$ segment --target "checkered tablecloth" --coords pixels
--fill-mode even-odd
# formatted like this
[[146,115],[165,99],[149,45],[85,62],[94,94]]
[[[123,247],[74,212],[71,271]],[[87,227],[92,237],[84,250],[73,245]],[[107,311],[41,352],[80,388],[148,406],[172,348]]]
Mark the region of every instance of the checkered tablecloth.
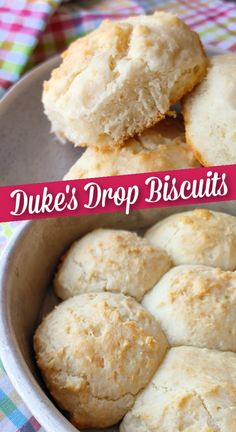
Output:
[[[168,10],[177,14],[201,36],[203,43],[227,50],[236,51],[236,2],[216,0],[176,0],[171,1],[153,0],[80,0],[64,3],[59,0],[0,0],[0,97],[17,81],[24,71],[41,62],[53,55],[64,50],[73,39],[86,33],[98,25],[102,19],[107,18],[116,19],[134,14],[149,13],[156,9]],[[0,432],[44,432],[41,427],[23,403],[13,388],[0,361]],[[16,228],[18,223],[0,224],[0,254]]]
[[194,30],[198,31],[203,41],[224,49],[236,50],[235,34],[236,30],[236,2],[224,2],[220,0],[177,0],[172,1],[156,0],[79,0],[59,6],[61,0],[0,0],[0,97],[15,82],[16,82],[24,71],[41,62],[54,54],[63,51],[73,39],[88,32],[98,25],[102,19],[107,18],[116,19],[133,14],[148,13],[157,8],[171,11],[176,13],[186,21]]

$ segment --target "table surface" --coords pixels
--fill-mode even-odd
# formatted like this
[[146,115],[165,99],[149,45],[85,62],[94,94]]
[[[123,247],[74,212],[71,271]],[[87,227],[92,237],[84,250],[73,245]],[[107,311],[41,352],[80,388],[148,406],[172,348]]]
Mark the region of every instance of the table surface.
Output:
[[[51,16],[47,16],[47,22],[43,32],[39,35],[38,39],[32,47],[32,51],[29,59],[25,59],[28,68],[63,50],[70,41],[97,26],[104,17],[116,18],[129,15],[150,12],[157,8],[178,14],[194,30],[198,32],[204,44],[209,44],[222,50],[236,51],[236,3],[217,0],[196,0],[192,1],[184,0],[171,1],[153,0],[148,1],[142,0],[133,1],[125,0],[120,1],[114,0],[81,0],[72,4],[59,6]],[[43,432],[43,428],[32,415],[12,386],[0,361],[0,432]],[[0,224],[0,255],[20,223],[20,222]],[[7,0],[4,2],[9,8],[14,2]],[[55,1],[55,5],[59,5],[60,1]],[[1,60],[0,62],[0,78],[1,76]],[[31,2],[21,2],[26,4]]]

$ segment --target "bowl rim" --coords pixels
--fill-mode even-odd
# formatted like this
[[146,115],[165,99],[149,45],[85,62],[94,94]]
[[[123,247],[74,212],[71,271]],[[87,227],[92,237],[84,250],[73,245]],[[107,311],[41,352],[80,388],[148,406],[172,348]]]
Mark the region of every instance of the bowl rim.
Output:
[[[79,432],[66,418],[47,396],[31,373],[18,347],[15,336],[10,323],[10,312],[8,308],[7,292],[5,283],[10,262],[14,254],[15,249],[21,242],[27,233],[36,221],[25,221],[19,226],[6,247],[0,260],[0,357],[3,364],[4,368],[14,387],[32,414],[46,431],[59,432]],[[45,221],[43,218],[40,222]]]

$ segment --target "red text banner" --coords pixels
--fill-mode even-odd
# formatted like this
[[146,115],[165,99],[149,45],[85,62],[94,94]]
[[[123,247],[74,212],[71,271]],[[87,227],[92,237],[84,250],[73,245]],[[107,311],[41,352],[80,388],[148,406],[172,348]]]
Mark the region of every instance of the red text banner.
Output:
[[34,219],[106,212],[124,211],[128,215],[131,210],[182,205],[231,200],[236,200],[236,165],[180,170],[152,173],[137,174],[67,181],[63,181],[0,187],[0,222]]

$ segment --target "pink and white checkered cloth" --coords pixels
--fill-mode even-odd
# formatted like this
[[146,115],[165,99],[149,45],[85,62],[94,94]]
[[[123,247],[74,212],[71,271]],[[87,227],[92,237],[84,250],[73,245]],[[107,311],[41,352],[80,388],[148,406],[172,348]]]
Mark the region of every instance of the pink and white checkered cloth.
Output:
[[0,97],[14,83],[16,82],[25,70],[43,61],[49,57],[64,50],[71,41],[96,27],[104,18],[117,19],[127,16],[143,13],[149,13],[158,8],[176,13],[188,24],[199,33],[204,43],[211,44],[227,50],[236,51],[236,4],[232,2],[224,2],[220,0],[167,0],[77,0],[72,3],[64,4],[59,7],[61,0],[0,0]]

